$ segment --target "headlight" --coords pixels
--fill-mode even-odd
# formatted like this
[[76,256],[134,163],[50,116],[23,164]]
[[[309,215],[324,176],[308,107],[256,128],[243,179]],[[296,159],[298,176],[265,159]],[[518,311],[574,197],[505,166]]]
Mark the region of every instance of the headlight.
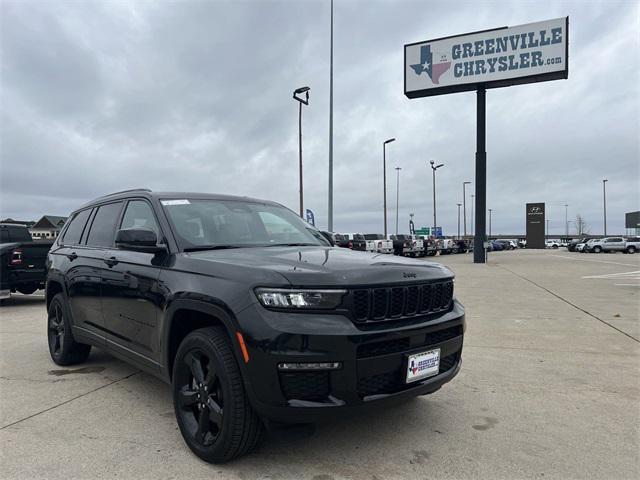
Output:
[[256,294],[261,304],[268,308],[307,309],[334,309],[341,303],[343,296],[347,293],[346,290],[315,290],[297,289],[299,290],[287,289],[257,288]]

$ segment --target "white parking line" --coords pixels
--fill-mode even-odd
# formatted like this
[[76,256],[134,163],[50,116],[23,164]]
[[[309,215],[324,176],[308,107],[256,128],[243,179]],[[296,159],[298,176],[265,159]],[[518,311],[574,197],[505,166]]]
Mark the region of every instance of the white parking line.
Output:
[[626,263],[614,262],[600,260],[586,259],[566,256],[558,255],[550,255],[557,258],[560,258],[572,260],[578,260],[588,262],[602,263],[626,266],[636,267],[639,265],[635,264],[630,264]]
[[581,278],[586,279],[609,279],[640,280],[640,270],[636,271],[621,273],[606,274],[600,275],[584,276]]

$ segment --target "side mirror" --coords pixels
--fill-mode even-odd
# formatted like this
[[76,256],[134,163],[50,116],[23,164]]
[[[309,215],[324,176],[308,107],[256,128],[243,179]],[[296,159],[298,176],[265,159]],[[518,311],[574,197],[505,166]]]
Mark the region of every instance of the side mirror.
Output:
[[117,230],[115,242],[117,248],[127,250],[151,253],[161,252],[166,250],[166,246],[157,244],[157,234],[152,230],[144,228],[129,228],[126,229]]
[[326,231],[322,231],[320,232],[323,236],[331,245],[331,246],[335,246],[335,243],[330,233]]

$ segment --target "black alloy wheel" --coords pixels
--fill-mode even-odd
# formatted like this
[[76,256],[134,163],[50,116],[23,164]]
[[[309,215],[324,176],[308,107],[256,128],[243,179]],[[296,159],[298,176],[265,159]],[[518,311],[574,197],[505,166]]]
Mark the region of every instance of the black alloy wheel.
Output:
[[73,335],[66,302],[64,297],[61,293],[54,296],[50,303],[48,311],[47,331],[48,345],[51,358],[56,364],[64,366],[85,362],[88,357],[91,349],[91,345],[80,343],[76,341]]
[[64,319],[64,315],[62,311],[62,306],[57,302],[52,309],[52,314],[50,312],[48,333],[49,347],[52,357],[60,357],[62,353],[64,345],[64,336],[65,332]]
[[223,423],[223,410],[224,400],[219,378],[216,373],[213,363],[205,351],[193,350],[182,358],[183,365],[178,369],[179,375],[177,380],[181,386],[178,393],[178,411],[189,435],[197,442],[203,446],[211,446],[217,439],[222,429]]
[[173,388],[174,408],[177,422],[183,437],[190,449],[200,458],[211,463],[222,463],[247,453],[253,449],[261,439],[264,427],[260,418],[255,414],[246,395],[238,362],[233,351],[230,338],[222,327],[209,327],[193,331],[187,335],[181,343],[176,354],[173,367]]

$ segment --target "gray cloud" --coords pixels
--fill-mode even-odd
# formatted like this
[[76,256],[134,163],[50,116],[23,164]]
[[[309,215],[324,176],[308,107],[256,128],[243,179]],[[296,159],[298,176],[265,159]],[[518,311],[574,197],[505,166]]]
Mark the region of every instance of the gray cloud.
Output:
[[[321,227],[326,226],[328,134],[328,1],[286,2],[73,2],[45,3],[4,1],[0,7],[2,51],[0,217],[35,218],[45,213],[64,215],[93,196],[141,185],[155,189],[217,192],[271,198],[297,210],[297,105],[290,97],[294,87],[311,85],[311,104],[304,112],[305,200]],[[427,165],[430,158],[446,164],[438,173],[438,216],[447,234],[455,233],[463,180],[474,180],[475,126],[475,95],[467,93],[413,100],[403,97],[403,43],[505,25],[512,25],[570,15],[570,80],[488,91],[488,206],[494,210],[493,232],[523,232],[525,202],[546,201],[552,234],[564,232],[564,203],[569,203],[570,218],[583,213],[594,233],[602,231],[601,178],[608,178],[608,231],[623,232],[623,213],[639,208],[640,61],[638,55],[638,5],[634,2],[569,3],[481,2],[360,2],[335,0],[335,228],[339,231],[382,231],[382,140],[394,136],[399,140],[388,147],[389,227],[395,225],[395,166],[401,166],[400,224],[405,230],[409,213],[415,213],[418,225],[431,224],[431,177]]]

